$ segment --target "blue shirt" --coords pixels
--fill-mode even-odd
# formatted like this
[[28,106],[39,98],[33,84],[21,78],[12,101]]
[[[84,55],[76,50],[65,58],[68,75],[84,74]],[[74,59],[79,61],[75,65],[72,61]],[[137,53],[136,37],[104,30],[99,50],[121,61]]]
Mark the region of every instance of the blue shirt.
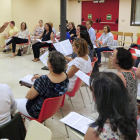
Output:
[[27,112],[28,112],[31,117],[32,115],[32,117],[37,119],[39,116],[43,103],[45,99],[50,98],[57,97],[63,95],[66,91],[67,93],[69,82],[68,77],[63,81],[59,83],[55,83],[51,82],[51,81],[48,77],[47,75],[44,75],[39,78],[35,80],[35,82],[33,86],[35,89],[39,94],[37,97],[32,100],[28,100],[26,106]]
[[89,33],[92,44],[95,45],[95,42],[94,42],[96,39],[96,35],[95,31],[92,27],[89,29],[87,29],[88,33]]
[[66,32],[66,39],[72,40],[71,39],[69,32]]

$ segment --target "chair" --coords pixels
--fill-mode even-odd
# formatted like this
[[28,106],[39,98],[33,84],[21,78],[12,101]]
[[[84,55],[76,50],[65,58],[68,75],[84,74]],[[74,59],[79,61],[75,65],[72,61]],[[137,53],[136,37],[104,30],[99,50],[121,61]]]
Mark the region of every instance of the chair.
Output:
[[40,140],[38,139],[43,140],[51,140],[52,138],[52,133],[50,129],[45,126],[44,126],[36,121],[34,120],[32,120],[29,125],[26,136],[25,140]]
[[25,138],[26,133],[22,118],[20,114],[18,112],[9,122],[5,124],[0,127],[0,139],[5,138],[9,139],[10,140],[24,140]]
[[95,28],[95,33],[97,33],[97,30]]
[[[135,50],[133,49],[138,49],[137,45],[136,47],[135,45],[132,50],[130,47],[129,52],[130,50],[131,54],[136,54]],[[133,55],[131,56],[135,59],[137,59],[137,57]]]
[[[129,44],[133,43],[133,33],[129,32],[124,32],[124,37],[123,46],[126,44],[124,43]],[[125,37],[131,37],[132,42],[127,42],[125,41]]]
[[72,102],[71,97],[74,97],[77,91],[79,90],[81,95],[81,97],[85,108],[85,105],[82,94],[80,88],[82,84],[82,80],[79,78],[77,78],[77,79],[74,86],[73,90],[70,92],[66,92],[65,95],[66,93],[69,97],[73,110],[74,110],[74,108]]
[[[95,57],[93,57],[93,62],[91,64],[92,68],[92,70],[94,66],[96,61],[97,61],[97,58]],[[92,99],[91,101],[90,97],[87,86],[85,83],[86,91],[87,91],[90,102],[91,103],[92,103]],[[92,72],[92,71],[88,74],[86,75],[90,76]]]
[[[28,117],[23,114],[22,115],[26,118],[30,120],[34,120],[40,123],[44,122],[46,120],[51,117],[60,109],[62,116],[63,117],[64,117],[63,112],[61,108],[61,106],[62,108],[64,104],[65,94],[64,95],[57,97],[51,98],[47,98],[43,103],[40,114],[39,115],[38,119]],[[68,138],[69,137],[68,134],[68,132],[66,126],[65,127],[67,134]]]
[[28,43],[24,43],[18,44],[16,45],[20,45],[20,49],[24,48],[25,45],[29,45],[30,43],[30,35],[28,35]]
[[[112,30],[113,35],[117,35],[117,39],[120,45],[120,42],[122,47],[123,37],[123,32],[113,31]],[[118,37],[121,36],[121,40],[118,40]],[[114,40],[115,40],[115,39],[114,38]]]
[[99,30],[99,33],[103,33],[103,30]]
[[137,44],[140,45],[140,33],[137,33]]
[[97,33],[96,35],[96,39],[97,39],[103,34],[101,33]]

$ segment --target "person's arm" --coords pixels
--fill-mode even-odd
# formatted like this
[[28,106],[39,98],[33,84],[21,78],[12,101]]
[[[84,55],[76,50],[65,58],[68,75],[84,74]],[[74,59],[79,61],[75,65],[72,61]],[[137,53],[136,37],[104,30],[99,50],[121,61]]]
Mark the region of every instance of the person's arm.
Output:
[[100,42],[102,39],[103,33],[98,39],[93,42]]
[[70,62],[71,60],[72,62],[73,58],[65,56],[64,56],[66,60]]
[[140,65],[136,71],[137,80],[138,79],[140,79]]
[[107,46],[108,47],[113,45],[113,43],[114,37],[112,36],[108,36],[108,37],[103,40],[102,39],[103,45],[102,47],[106,47]]
[[89,127],[84,137],[84,140],[101,140],[97,134],[97,132],[91,127]]
[[74,64],[67,73],[68,77],[69,78],[73,77],[75,73],[79,70]]
[[43,32],[39,37],[35,37],[35,39],[41,39],[43,36]]
[[50,36],[50,40],[53,41],[54,41],[54,33],[52,32]]
[[90,38],[93,45],[95,45],[95,42],[94,41],[96,40],[96,36],[94,28],[91,33],[90,31]]
[[32,100],[39,95],[39,94],[35,89],[33,86],[32,87],[28,92],[25,98],[29,99],[27,100]]
[[5,22],[4,24],[0,29],[0,33],[2,33],[8,25],[9,23],[10,22]]

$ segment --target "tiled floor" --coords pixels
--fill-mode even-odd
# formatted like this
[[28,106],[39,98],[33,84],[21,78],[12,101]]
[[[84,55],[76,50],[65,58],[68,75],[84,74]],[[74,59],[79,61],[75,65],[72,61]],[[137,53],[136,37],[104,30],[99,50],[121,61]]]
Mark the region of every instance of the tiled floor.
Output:
[[[11,88],[15,98],[16,99],[25,97],[26,94],[29,89],[25,87],[20,86],[19,83],[19,79],[27,75],[28,74],[46,74],[49,72],[40,69],[44,66],[43,63],[39,62],[32,62],[33,56],[32,54],[28,55],[20,56],[21,57],[18,56],[14,58],[10,58],[11,54],[4,54],[1,49],[0,51],[0,83],[4,83],[9,85]],[[53,140],[78,140],[80,139],[69,130],[71,129],[68,129],[70,137],[71,138],[67,138],[65,129],[64,124],[62,124],[59,120],[62,118],[61,113],[59,110],[54,116],[53,119],[51,118],[46,121],[45,120],[45,125],[52,130]],[[93,113],[93,110],[91,110],[91,106],[85,87],[81,87],[82,94],[84,97],[85,102],[86,104],[86,108],[84,108],[82,100],[79,92],[76,93],[75,97],[72,98],[73,103],[75,111],[79,113],[84,113],[82,114],[88,115]],[[68,97],[66,97],[65,104],[63,108],[62,107],[65,116],[66,115],[72,111],[72,108],[69,99],[68,101]],[[100,68],[100,71],[109,71],[116,72],[116,70],[109,69],[108,70],[107,65],[103,65]],[[103,59],[103,64],[104,64],[104,56]],[[91,94],[90,92],[90,96],[92,96]]]

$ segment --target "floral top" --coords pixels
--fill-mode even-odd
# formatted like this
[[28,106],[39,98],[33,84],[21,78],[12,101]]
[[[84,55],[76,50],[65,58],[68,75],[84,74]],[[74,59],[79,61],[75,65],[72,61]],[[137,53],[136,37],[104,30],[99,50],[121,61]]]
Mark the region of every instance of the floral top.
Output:
[[41,26],[37,26],[34,32],[35,37],[36,36],[40,36],[42,32],[43,34],[44,31],[44,26],[40,27]]
[[[103,131],[99,136],[101,140],[125,140],[123,137],[123,136],[119,129],[118,128],[117,132],[113,132],[111,128],[111,125],[109,123],[105,123],[107,124],[104,124]],[[93,128],[97,131],[98,127],[97,125],[96,127]],[[140,140],[139,134],[136,140]]]
[[28,100],[26,106],[27,111],[31,117],[32,116],[34,118],[38,118],[44,101],[45,99],[50,98],[57,97],[63,95],[66,91],[67,93],[69,82],[68,77],[63,81],[59,83],[55,83],[51,82],[51,81],[47,75],[44,75],[39,78],[35,80],[35,82],[33,86],[39,94],[37,97],[32,100]]

